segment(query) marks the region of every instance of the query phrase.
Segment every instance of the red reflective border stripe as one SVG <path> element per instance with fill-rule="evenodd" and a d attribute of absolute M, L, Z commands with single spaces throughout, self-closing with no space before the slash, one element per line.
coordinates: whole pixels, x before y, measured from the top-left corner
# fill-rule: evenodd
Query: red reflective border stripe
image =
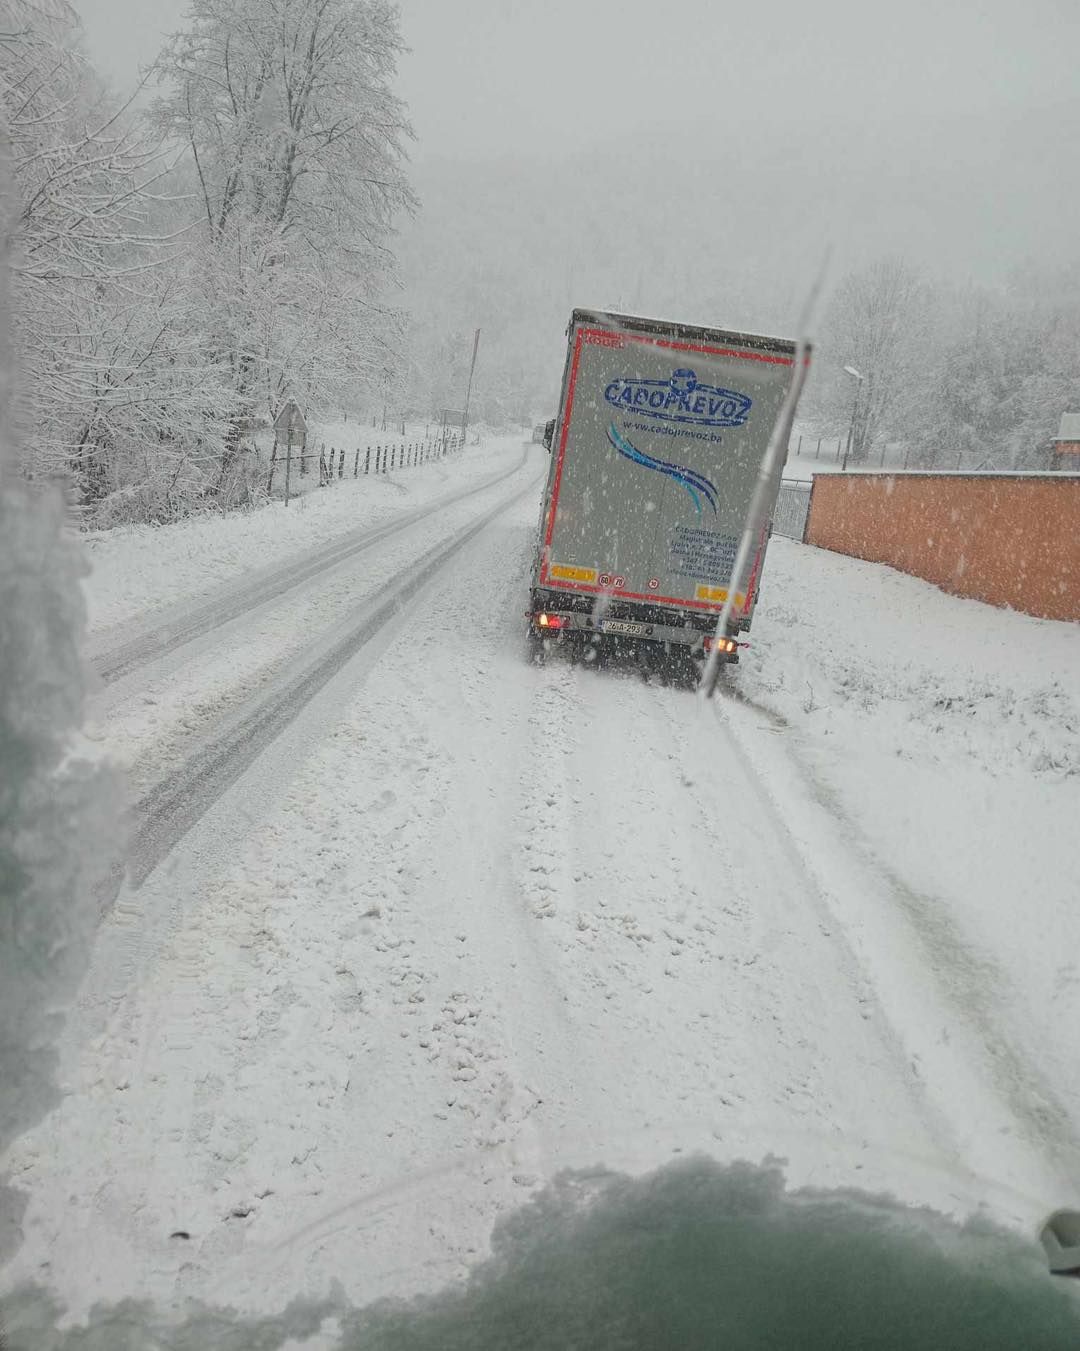
<path fill-rule="evenodd" d="M 714 356 L 760 361 L 769 364 L 776 364 L 790 366 L 794 364 L 794 358 L 771 354 L 710 346 L 702 344 L 683 343 L 636 333 L 617 333 L 623 342 L 635 342 L 648 344 L 669 350 L 704 354 Z M 591 344 L 612 345 L 602 341 L 611 335 L 611 330 L 590 328 L 581 330 Z"/>
<path fill-rule="evenodd" d="M 579 330 L 575 340 L 575 346 L 568 385 L 566 409 L 559 441 L 558 457 L 541 563 L 540 581 L 547 584 L 550 556 L 550 545 L 552 539 L 563 470 L 566 445 L 572 417 L 572 410 L 578 375 L 584 330 Z"/>
<path fill-rule="evenodd" d="M 752 604 L 759 572 L 768 536 L 768 525 L 763 530 L 747 586 L 744 612 L 749 610 Z"/>

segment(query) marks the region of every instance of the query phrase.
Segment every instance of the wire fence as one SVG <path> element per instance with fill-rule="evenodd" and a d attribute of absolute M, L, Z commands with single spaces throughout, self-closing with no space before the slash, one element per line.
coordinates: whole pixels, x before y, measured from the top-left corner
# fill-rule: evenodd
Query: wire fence
<path fill-rule="evenodd" d="M 827 437 L 800 434 L 789 443 L 788 452 L 788 459 L 805 456 L 810 459 L 818 461 L 829 460 L 840 464 L 846 438 L 841 436 Z"/>
<path fill-rule="evenodd" d="M 845 457 L 845 450 L 852 450 L 845 436 L 821 436 L 800 433 L 789 442 L 787 462 L 803 459 L 822 466 L 835 464 L 843 468 L 858 469 L 919 470 L 940 470 L 977 472 L 995 468 L 1006 470 L 1016 468 L 1011 464 L 995 463 L 995 457 L 975 450 L 948 450 L 936 447 L 919 449 L 906 442 L 880 441 L 859 458 Z M 1051 453 L 1033 468 L 1059 468 Z"/>
<path fill-rule="evenodd" d="M 312 472 L 318 472 L 320 487 L 330 486 L 346 477 L 349 469 L 354 480 L 362 475 L 395 473 L 448 457 L 462 449 L 462 438 L 457 432 L 413 441 L 380 443 L 372 446 L 349 449 L 321 443 L 317 451 L 293 446 L 290 442 L 282 449 L 276 443 L 271 453 L 267 483 L 267 495 L 272 493 L 276 470 L 282 470 L 285 476 L 285 502 L 289 500 L 294 471 L 302 479 Z"/>
<path fill-rule="evenodd" d="M 782 479 L 773 515 L 773 532 L 780 535 L 800 541 L 804 540 L 812 486 L 810 481 Z"/>

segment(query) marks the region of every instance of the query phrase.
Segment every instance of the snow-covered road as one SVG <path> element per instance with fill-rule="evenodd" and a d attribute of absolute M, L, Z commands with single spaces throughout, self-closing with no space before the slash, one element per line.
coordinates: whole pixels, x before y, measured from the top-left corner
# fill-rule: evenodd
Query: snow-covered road
<path fill-rule="evenodd" d="M 66 1043 L 64 1104 L 9 1153 L 14 1183 L 29 1193 L 24 1244 L 4 1279 L 43 1279 L 79 1312 L 97 1298 L 192 1295 L 263 1310 L 338 1280 L 353 1300 L 438 1284 L 485 1251 L 493 1217 L 565 1163 L 651 1167 L 677 1151 L 789 1158 L 792 1180 L 884 1187 L 949 1209 L 983 1198 L 998 1216 L 1025 1225 L 1057 1201 L 1080 1137 L 1080 1085 L 1061 1070 L 1078 1007 L 1077 982 L 1040 947 L 1052 920 L 1060 953 L 1079 936 L 1068 906 L 1078 776 L 1069 764 L 1026 763 L 996 781 L 993 726 L 972 750 L 970 715 L 923 743 L 897 721 L 912 695 L 884 695 L 874 720 L 855 676 L 877 670 L 908 610 L 969 616 L 974 631 L 1030 634 L 1040 653 L 1017 677 L 1028 722 L 1071 756 L 1080 697 L 1066 681 L 1048 715 L 1033 692 L 1076 667 L 1072 631 L 950 599 L 896 574 L 774 541 L 752 650 L 726 697 L 710 705 L 622 670 L 524 662 L 522 613 L 544 455 L 505 442 L 499 481 L 488 464 L 460 495 L 322 540 L 305 573 L 268 560 L 264 575 L 189 594 L 149 624 L 92 639 L 110 681 L 98 698 L 94 734 L 129 766 L 137 810 L 131 876 L 110 913 Z M 1033 892 L 1007 914 L 1018 876 L 996 834 L 980 863 L 981 814 L 1023 828 L 1028 848 L 1049 850 Z M 811 643 L 813 594 L 854 626 L 820 654 Z M 965 862 L 927 882 L 924 861 L 950 853 L 924 811 L 935 810 Z M 982 637 L 940 664 L 943 688 L 969 681 Z M 853 630 L 883 586 L 911 600 Z M 925 834 L 916 860 L 902 846 L 917 821 Z M 978 905 L 963 894 L 964 871 L 978 879 Z"/>

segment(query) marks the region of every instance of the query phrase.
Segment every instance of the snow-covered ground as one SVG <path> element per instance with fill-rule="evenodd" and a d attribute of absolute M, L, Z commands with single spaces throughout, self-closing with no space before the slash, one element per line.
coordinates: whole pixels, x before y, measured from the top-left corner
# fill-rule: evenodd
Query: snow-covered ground
<path fill-rule="evenodd" d="M 278 560 L 340 536 L 349 529 L 390 519 L 405 508 L 421 505 L 500 472 L 510 455 L 520 454 L 522 437 L 496 437 L 451 456 L 396 473 L 344 478 L 286 504 L 277 500 L 253 511 L 198 515 L 167 527 L 132 525 L 84 535 L 93 575 L 86 588 L 89 624 L 92 631 L 143 620 L 149 613 L 196 594 L 204 594 L 264 566 L 269 559 Z"/>
<path fill-rule="evenodd" d="M 115 662 L 96 700 L 92 734 L 130 769 L 140 883 L 128 882 L 109 915 L 64 1050 L 65 1101 L 11 1149 L 6 1165 L 28 1197 L 22 1248 L 3 1278 L 51 1284 L 77 1314 L 97 1299 L 198 1297 L 264 1311 L 338 1280 L 353 1301 L 438 1284 L 485 1253 L 493 1218 L 566 1163 L 644 1168 L 694 1148 L 722 1157 L 785 1155 L 793 1181 L 880 1187 L 961 1212 L 978 1202 L 1019 1227 L 1078 1197 L 1071 1168 L 1080 1140 L 1080 1091 L 1069 1045 L 1080 1007 L 1080 920 L 1072 903 L 1080 867 L 1080 632 L 951 597 L 887 569 L 774 539 L 750 648 L 719 701 L 643 681 L 629 670 L 524 663 L 522 613 L 545 455 L 516 438 L 488 444 L 400 484 L 344 484 L 302 506 L 95 540 L 89 588 L 97 659 Z M 420 519 L 411 514 L 470 488 Z"/>
<path fill-rule="evenodd" d="M 816 459 L 804 456 L 798 458 L 790 452 L 783 471 L 783 477 L 788 480 L 800 480 L 808 482 L 818 473 L 839 472 L 840 467 L 837 461 L 833 458 Z"/>

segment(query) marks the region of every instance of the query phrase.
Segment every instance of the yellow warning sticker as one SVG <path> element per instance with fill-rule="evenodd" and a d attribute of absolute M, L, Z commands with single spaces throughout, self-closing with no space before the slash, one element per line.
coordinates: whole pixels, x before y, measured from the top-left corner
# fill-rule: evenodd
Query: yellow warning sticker
<path fill-rule="evenodd" d="M 595 584 L 597 577 L 596 569 L 591 569 L 561 565 L 551 565 L 550 570 L 550 576 L 555 579 L 585 583 Z"/>
<path fill-rule="evenodd" d="M 729 591 L 725 588 L 720 588 L 698 585 L 695 594 L 696 600 L 717 603 L 724 603 L 727 599 Z M 744 593 L 736 593 L 735 600 L 735 605 L 738 609 L 745 605 L 746 597 Z"/>

